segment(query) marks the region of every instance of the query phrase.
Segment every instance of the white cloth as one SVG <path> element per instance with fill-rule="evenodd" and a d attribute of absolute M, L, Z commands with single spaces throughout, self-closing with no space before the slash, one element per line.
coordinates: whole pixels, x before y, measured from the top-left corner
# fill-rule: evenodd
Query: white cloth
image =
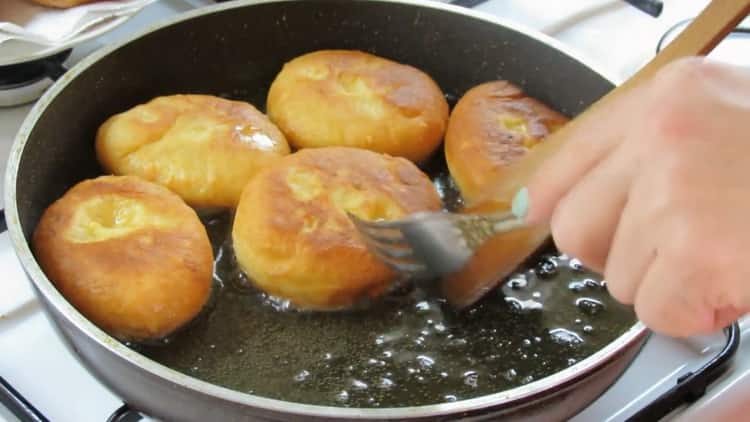
<path fill-rule="evenodd" d="M 28 0 L 0 0 L 0 43 L 13 39 L 26 41 L 47 46 L 61 45 L 82 34 L 121 16 L 132 14 L 155 0 L 126 0 L 98 1 L 67 9 L 59 9 L 43 7 Z"/>

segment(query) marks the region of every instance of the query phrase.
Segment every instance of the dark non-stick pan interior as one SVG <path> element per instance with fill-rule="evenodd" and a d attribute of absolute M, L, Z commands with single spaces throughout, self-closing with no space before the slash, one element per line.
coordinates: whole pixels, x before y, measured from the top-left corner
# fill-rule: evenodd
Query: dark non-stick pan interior
<path fill-rule="evenodd" d="M 226 239 L 232 216 L 225 214 L 205 219 L 217 251 L 217 275 L 212 304 L 192 326 L 160 345 L 132 346 L 155 360 L 193 376 L 245 392 L 299 402 L 358 407 L 397 407 L 453 401 L 504 390 L 548 376 L 585 358 L 619 336 L 635 322 L 631 311 L 612 302 L 595 276 L 579 268 L 574 260 L 544 254 L 473 308 L 459 314 L 423 289 L 408 289 L 366 311 L 331 314 L 307 314 L 277 311 L 278 305 L 250 287 L 236 271 Z M 328 48 L 360 49 L 418 67 L 432 76 L 452 101 L 472 86 L 493 79 L 507 79 L 523 87 L 530 95 L 571 116 L 608 91 L 612 85 L 603 77 L 549 45 L 514 30 L 482 20 L 412 4 L 317 0 L 267 3 L 201 16 L 152 32 L 110 53 L 75 77 L 44 111 L 29 137 L 19 166 L 16 192 L 20 221 L 28 240 L 44 208 L 79 180 L 101 174 L 94 155 L 94 134 L 105 118 L 162 94 L 202 93 L 249 101 L 262 109 L 270 82 L 286 61 L 306 52 Z M 445 167 L 437 156 L 427 171 L 445 183 Z"/>

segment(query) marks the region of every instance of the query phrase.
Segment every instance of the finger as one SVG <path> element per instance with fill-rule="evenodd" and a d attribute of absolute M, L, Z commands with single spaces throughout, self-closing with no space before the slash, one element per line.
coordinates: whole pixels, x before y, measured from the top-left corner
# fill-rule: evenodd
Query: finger
<path fill-rule="evenodd" d="M 744 315 L 744 312 L 734 307 L 730 306 L 721 309 L 714 312 L 714 324 L 713 331 L 717 331 L 728 326 L 732 323 L 737 320 Z"/>
<path fill-rule="evenodd" d="M 658 234 L 653 231 L 644 231 L 643 227 L 654 227 L 646 225 L 651 217 L 643 206 L 644 200 L 639 188 L 635 190 L 632 186 L 627 195 L 627 200 L 624 206 L 608 250 L 604 272 L 609 293 L 620 302 L 626 304 L 633 304 L 640 284 L 649 267 L 654 260 Z M 634 184 L 643 183 L 638 180 Z"/>
<path fill-rule="evenodd" d="M 549 221 L 559 200 L 586 174 L 611 152 L 622 139 L 639 111 L 637 103 L 639 93 L 645 89 L 644 85 L 628 93 L 619 100 L 605 105 L 593 114 L 582 116 L 580 122 L 576 122 L 566 144 L 534 174 L 527 186 L 530 201 L 527 219 L 530 223 L 540 223 Z"/>
<path fill-rule="evenodd" d="M 621 144 L 578 182 L 559 203 L 554 212 L 551 224 L 553 239 L 560 250 L 579 259 L 589 268 L 595 271 L 603 271 L 610 247 L 626 201 L 634 173 L 637 169 L 637 159 L 626 145 Z"/>
<path fill-rule="evenodd" d="M 716 330 L 717 323 L 715 311 L 708 306 L 702 298 L 702 293 L 699 288 L 702 274 L 696 272 L 689 274 L 676 268 L 674 260 L 664 254 L 657 254 L 639 286 L 635 300 L 635 310 L 638 317 L 644 324 L 654 331 L 674 337 L 687 337 L 693 335 L 708 334 Z"/>

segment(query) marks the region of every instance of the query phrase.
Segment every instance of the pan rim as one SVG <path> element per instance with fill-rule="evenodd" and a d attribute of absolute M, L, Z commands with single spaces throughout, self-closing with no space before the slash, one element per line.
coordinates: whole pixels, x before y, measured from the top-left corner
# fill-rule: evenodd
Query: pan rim
<path fill-rule="evenodd" d="M 521 401 L 530 401 L 552 390 L 562 389 L 607 366 L 615 356 L 624 352 L 644 338 L 649 331 L 639 320 L 624 333 L 600 350 L 577 363 L 552 375 L 516 388 L 456 402 L 417 406 L 384 408 L 349 408 L 298 403 L 263 397 L 237 391 L 189 376 L 154 361 L 122 344 L 88 320 L 62 296 L 46 276 L 36 261 L 21 229 L 16 198 L 17 173 L 26 143 L 38 120 L 55 98 L 82 72 L 123 46 L 158 30 L 201 16 L 232 9 L 268 3 L 298 2 L 303 0 L 241 0 L 201 8 L 168 18 L 135 33 L 118 42 L 101 48 L 78 63 L 53 85 L 37 102 L 25 119 L 15 138 L 10 154 L 5 179 L 5 209 L 10 238 L 16 253 L 30 280 L 45 300 L 71 324 L 99 346 L 109 351 L 132 367 L 158 379 L 176 384 L 194 392 L 205 394 L 213 398 L 280 414 L 291 414 L 298 416 L 368 420 L 397 418 L 402 419 L 433 417 L 462 413 L 471 413 L 489 408 L 508 408 Z M 395 3 L 413 5 L 455 13 L 508 28 L 549 46 L 584 65 L 614 85 L 622 82 L 606 74 L 588 58 L 584 58 L 557 40 L 523 25 L 482 12 L 448 4 L 421 0 L 370 0 L 376 3 Z"/>

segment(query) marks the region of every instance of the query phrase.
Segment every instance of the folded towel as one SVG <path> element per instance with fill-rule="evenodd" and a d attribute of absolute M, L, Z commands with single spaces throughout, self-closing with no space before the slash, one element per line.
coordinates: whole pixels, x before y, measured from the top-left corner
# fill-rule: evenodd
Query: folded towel
<path fill-rule="evenodd" d="M 155 0 L 122 0 L 100 1 L 66 9 L 47 8 L 36 4 L 28 0 L 1 0 L 0 5 L 0 43 L 12 39 L 21 40 L 48 46 L 62 45 L 71 39 L 97 26 L 124 15 L 131 15 Z"/>

